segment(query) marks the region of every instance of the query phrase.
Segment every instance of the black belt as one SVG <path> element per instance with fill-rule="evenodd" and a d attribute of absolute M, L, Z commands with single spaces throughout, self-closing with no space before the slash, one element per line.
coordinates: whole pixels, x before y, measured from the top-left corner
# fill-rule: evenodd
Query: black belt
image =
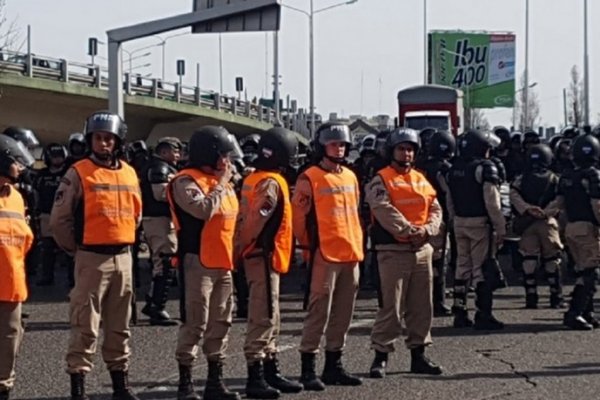
<path fill-rule="evenodd" d="M 81 245 L 77 248 L 80 250 L 101 254 L 110 255 L 114 255 L 123 254 L 129 252 L 130 245 Z"/>

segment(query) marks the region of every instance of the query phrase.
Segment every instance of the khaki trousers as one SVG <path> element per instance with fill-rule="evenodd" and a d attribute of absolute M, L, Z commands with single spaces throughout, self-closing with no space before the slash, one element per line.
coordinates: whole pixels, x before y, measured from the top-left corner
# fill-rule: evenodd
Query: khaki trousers
<path fill-rule="evenodd" d="M 145 238 L 151 251 L 152 261 L 152 277 L 163 275 L 163 261 L 160 254 L 174 254 L 177 249 L 177 238 L 174 226 L 170 217 L 143 217 L 142 224 Z"/>
<path fill-rule="evenodd" d="M 402 319 L 404 319 L 407 329 L 406 346 L 410 349 L 432 343 L 430 333 L 433 315 L 432 288 L 432 256 L 433 250 L 430 245 L 425 245 L 416 252 L 396 251 L 378 251 L 378 256 L 382 303 L 372 330 L 371 339 L 373 349 L 382 352 L 389 353 L 395 350 L 394 343 L 402 335 Z"/>
<path fill-rule="evenodd" d="M 484 280 L 482 267 L 488 256 L 489 244 L 489 227 L 485 223 L 485 218 L 460 218 L 456 217 L 454 223 L 454 227 L 457 249 L 457 265 L 455 273 L 455 280 L 468 282 L 472 278 L 472 285 L 475 286 Z"/>
<path fill-rule="evenodd" d="M 525 274 L 534 274 L 538 263 L 537 258 L 541 256 L 545 269 L 547 273 L 555 273 L 560 268 L 560 252 L 563 248 L 559 233 L 558 222 L 554 217 L 547 220 L 537 220 L 528 227 L 524 231 L 519 242 L 519 251 L 523 257 L 523 269 Z"/>
<path fill-rule="evenodd" d="M 300 352 L 307 353 L 317 353 L 323 333 L 326 339 L 325 350 L 333 352 L 343 350 L 347 333 L 352 319 L 359 278 L 358 262 L 344 263 L 332 263 L 325 261 L 318 251 L 314 258 L 307 314 L 304 323 L 300 348 Z"/>
<path fill-rule="evenodd" d="M 249 363 L 264 359 L 267 354 L 273 354 L 277 353 L 277 346 L 276 342 L 279 335 L 280 326 L 279 294 L 280 278 L 280 274 L 270 268 L 268 279 L 263 259 L 259 257 L 244 260 L 246 277 L 249 289 L 248 319 L 246 337 L 244 348 L 246 358 Z M 269 319 L 269 296 L 271 301 L 272 317 Z M 267 295 L 267 278 L 270 282 L 270 296 Z"/>
<path fill-rule="evenodd" d="M 13 387 L 15 379 L 15 367 L 17 355 L 23 338 L 24 331 L 21 320 L 21 303 L 15 302 L 0 302 L 0 392 L 9 390 Z"/>
<path fill-rule="evenodd" d="M 566 225 L 565 236 L 567 244 L 576 263 L 575 270 L 579 272 L 585 269 L 600 267 L 600 228 L 589 222 L 571 222 Z"/>
<path fill-rule="evenodd" d="M 109 371 L 127 370 L 130 356 L 130 349 L 129 345 L 130 333 L 129 323 L 131 316 L 132 282 L 132 262 L 130 250 L 119 255 L 106 255 L 77 249 L 75 256 L 75 285 L 70 294 L 70 314 L 71 334 L 66 359 L 68 373 L 90 372 L 93 367 L 93 358 L 96 352 L 98 335 L 101 322 L 104 333 L 102 352 L 103 359 Z"/>
<path fill-rule="evenodd" d="M 231 270 L 204 268 L 200 263 L 198 255 L 189 253 L 184 256 L 183 265 L 185 269 L 185 288 L 186 322 L 180 326 L 176 350 L 176 358 L 179 364 L 186 366 L 192 366 L 197 357 L 199 341 L 203 339 L 202 350 L 208 361 L 219 361 L 224 359 L 228 341 L 228 334 L 232 324 L 232 301 L 233 287 Z"/>

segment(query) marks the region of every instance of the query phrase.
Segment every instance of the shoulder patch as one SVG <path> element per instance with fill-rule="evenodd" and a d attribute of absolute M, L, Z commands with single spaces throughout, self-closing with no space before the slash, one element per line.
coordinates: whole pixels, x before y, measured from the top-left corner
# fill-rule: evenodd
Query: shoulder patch
<path fill-rule="evenodd" d="M 58 206 L 61 206 L 64 202 L 65 198 L 64 197 L 64 190 L 58 190 L 56 193 L 54 200 L 54 204 Z"/>
<path fill-rule="evenodd" d="M 67 177 L 63 176 L 60 180 L 60 182 L 68 186 L 71 185 L 71 182 Z"/>

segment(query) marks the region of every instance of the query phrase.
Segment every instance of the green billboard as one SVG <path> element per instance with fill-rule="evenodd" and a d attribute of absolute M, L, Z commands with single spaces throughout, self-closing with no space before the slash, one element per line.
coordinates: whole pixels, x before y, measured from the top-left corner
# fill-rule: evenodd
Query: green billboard
<path fill-rule="evenodd" d="M 464 91 L 465 108 L 480 108 L 513 107 L 515 90 L 515 35 L 511 33 L 493 33 L 450 31 L 434 31 L 429 34 L 428 52 L 429 78 L 429 83 L 455 87 Z"/>

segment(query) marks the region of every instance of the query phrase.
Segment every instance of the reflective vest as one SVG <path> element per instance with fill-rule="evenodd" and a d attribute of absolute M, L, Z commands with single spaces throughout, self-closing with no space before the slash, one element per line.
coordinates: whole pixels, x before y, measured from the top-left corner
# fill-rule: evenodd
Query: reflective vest
<path fill-rule="evenodd" d="M 9 302 L 24 302 L 28 296 L 28 292 L 26 283 L 25 262 L 25 258 L 27 253 L 31 247 L 33 240 L 33 234 L 25 219 L 25 211 L 24 200 L 17 190 L 12 186 L 7 186 L 11 189 L 8 196 L 0 197 L 0 301 Z"/>
<path fill-rule="evenodd" d="M 362 261 L 364 257 L 363 248 L 363 235 L 359 215 L 359 188 L 356 176 L 350 169 L 343 167 L 341 173 L 328 172 L 317 166 L 312 166 L 304 172 L 311 184 L 314 209 L 316 216 L 316 221 L 309 221 L 309 223 L 316 223 L 318 235 L 318 246 L 323 257 L 327 261 L 337 263 L 355 262 Z"/>
<path fill-rule="evenodd" d="M 233 269 L 233 242 L 239 205 L 234 190 L 226 184 L 226 193 L 219 207 L 208 220 L 199 225 L 200 229 L 199 239 L 199 256 L 200 262 L 205 268 Z M 207 174 L 197 169 L 190 168 L 180 171 L 171 182 L 181 176 L 188 176 L 192 178 L 205 195 L 211 192 L 218 183 L 218 177 Z M 171 192 L 172 185 L 167 192 L 176 230 L 180 232 L 184 222 L 179 208 L 173 200 Z"/>
<path fill-rule="evenodd" d="M 135 244 L 137 223 L 141 214 L 142 205 L 138 178 L 134 169 L 124 162 L 120 161 L 121 165 L 119 169 L 112 169 L 96 165 L 92 160 L 86 158 L 72 165 L 81 180 L 83 195 L 83 227 L 80 238 L 83 245 L 120 245 Z"/>
<path fill-rule="evenodd" d="M 274 214 L 259 236 L 262 237 L 268 228 L 270 223 L 277 223 L 276 232 L 271 237 L 267 237 L 269 249 L 269 252 L 272 248 L 271 266 L 274 270 L 282 274 L 288 273 L 292 254 L 293 244 L 292 221 L 292 211 L 289 196 L 289 188 L 285 179 L 278 173 L 262 171 L 256 171 L 248 176 L 243 182 L 241 210 L 242 214 L 251 212 L 251 206 L 255 201 L 256 185 L 262 181 L 269 178 L 275 180 L 278 184 L 280 188 L 282 196 L 283 204 L 278 204 L 277 209 L 281 209 L 282 212 L 278 215 Z M 249 245 L 247 249 L 243 249 L 243 256 L 250 255 L 258 243 L 254 242 Z M 245 227 L 251 229 L 253 227 Z"/>
<path fill-rule="evenodd" d="M 379 171 L 379 173 L 390 197 L 392 205 L 414 226 L 422 226 L 427 223 L 431 206 L 436 198 L 436 191 L 424 175 L 416 170 L 412 169 L 407 174 L 399 174 L 393 167 L 389 166 Z"/>

